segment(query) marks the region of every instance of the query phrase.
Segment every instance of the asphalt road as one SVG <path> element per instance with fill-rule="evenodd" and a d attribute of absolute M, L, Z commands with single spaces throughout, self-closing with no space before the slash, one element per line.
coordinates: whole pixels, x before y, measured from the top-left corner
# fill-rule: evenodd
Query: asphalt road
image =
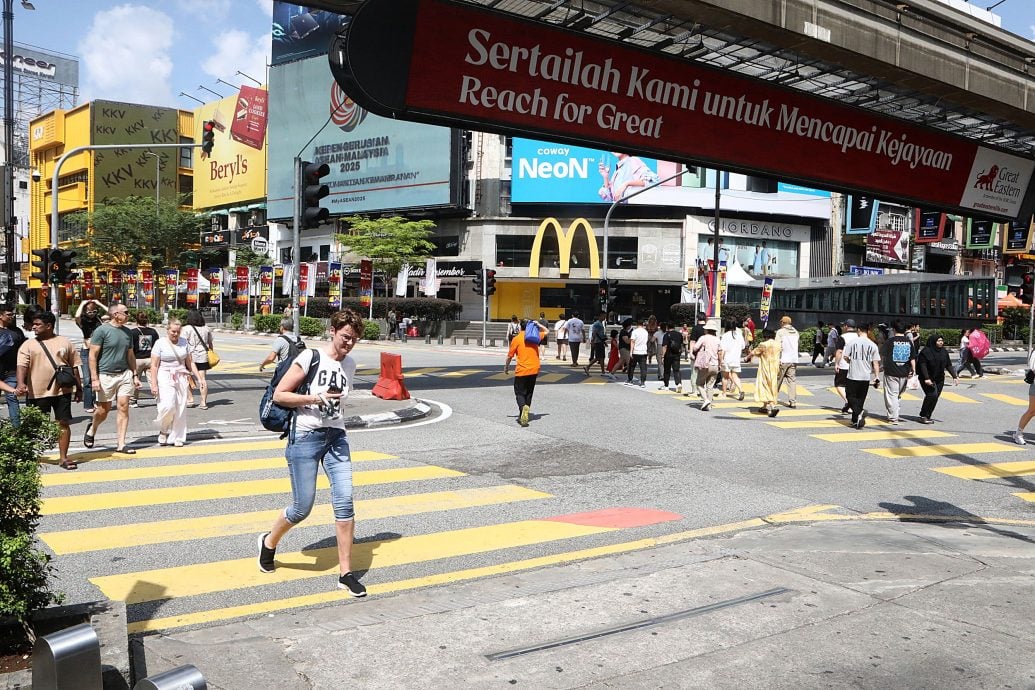
<path fill-rule="evenodd" d="M 434 404 L 435 414 L 418 423 L 349 432 L 356 463 L 357 567 L 366 586 L 390 592 L 428 587 L 463 573 L 488 576 L 534 559 L 557 562 L 591 556 L 612 545 L 817 505 L 839 506 L 847 511 L 958 515 L 1032 520 L 1035 489 L 1033 452 L 1013 444 L 1008 435 L 1027 402 L 1022 353 L 989 354 L 985 364 L 1012 372 L 947 388 L 930 427 L 915 422 L 920 400 L 905 400 L 902 427 L 885 427 L 882 394 L 869 393 L 870 424 L 863 432 L 846 427 L 831 385 L 832 370 L 800 365 L 798 407 L 772 419 L 750 413 L 743 404 L 719 400 L 710 413 L 700 412 L 698 400 L 662 391 L 653 379 L 642 389 L 583 373 L 548 357 L 535 394 L 530 428 L 518 427 L 511 377 L 502 374 L 503 350 L 408 343 L 361 344 L 355 349 L 364 389 L 373 385 L 381 351 L 400 353 L 410 394 Z M 130 438 L 142 451 L 130 459 L 103 451 L 81 455 L 77 473 L 44 467 L 45 505 L 40 530 L 43 543 L 55 555 L 56 585 L 72 602 L 110 597 L 128 600 L 131 631 L 140 632 L 221 621 L 334 601 L 335 546 L 329 517 L 319 510 L 284 540 L 277 558 L 296 567 L 279 569 L 274 577 L 260 575 L 254 565 L 256 535 L 288 501 L 287 477 L 275 435 L 256 429 L 255 410 L 267 377 L 256 372 L 270 339 L 217 333 L 216 346 L 224 360 L 212 377 L 211 410 L 189 412 L 190 443 L 182 449 L 156 448 L 150 400 L 132 412 Z M 108 444 L 115 425 L 109 420 L 98 437 L 98 448 Z M 74 426 L 73 445 L 79 446 L 86 416 Z"/>

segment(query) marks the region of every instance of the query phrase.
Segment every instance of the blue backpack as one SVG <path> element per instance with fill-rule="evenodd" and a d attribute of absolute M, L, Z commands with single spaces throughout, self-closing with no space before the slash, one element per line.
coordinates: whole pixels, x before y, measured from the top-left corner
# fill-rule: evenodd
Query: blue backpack
<path fill-rule="evenodd" d="M 294 362 L 294 358 L 285 357 L 277 366 L 262 398 L 259 405 L 259 419 L 265 429 L 282 434 L 281 438 L 287 436 L 290 432 L 295 414 L 295 409 L 282 407 L 273 401 L 273 396 L 277 386 Z M 303 394 L 307 393 L 318 369 L 319 357 L 319 351 L 313 348 L 311 362 L 305 380 L 294 392 Z"/>
<path fill-rule="evenodd" d="M 538 345 L 541 341 L 541 333 L 539 325 L 536 321 L 529 319 L 526 325 L 524 333 L 524 340 L 527 345 Z"/>

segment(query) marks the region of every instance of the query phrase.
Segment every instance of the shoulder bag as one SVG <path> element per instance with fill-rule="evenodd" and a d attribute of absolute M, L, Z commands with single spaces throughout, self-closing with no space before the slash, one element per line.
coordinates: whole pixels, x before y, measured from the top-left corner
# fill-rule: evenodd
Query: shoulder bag
<path fill-rule="evenodd" d="M 73 368 L 67 365 L 58 365 L 55 360 L 42 340 L 37 340 L 51 364 L 54 370 L 54 374 L 48 386 L 48 388 L 55 383 L 62 389 L 71 388 L 75 387 L 77 383 Z"/>
<path fill-rule="evenodd" d="M 191 325 L 197 335 L 207 354 L 207 360 L 210 369 L 215 367 L 220 363 L 221 359 L 217 352 L 209 346 L 205 339 L 201 335 L 196 326 Z"/>

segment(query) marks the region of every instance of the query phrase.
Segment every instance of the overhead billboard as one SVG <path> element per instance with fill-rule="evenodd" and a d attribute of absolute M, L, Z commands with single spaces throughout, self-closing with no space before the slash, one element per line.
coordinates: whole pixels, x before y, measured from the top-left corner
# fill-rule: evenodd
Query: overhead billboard
<path fill-rule="evenodd" d="M 348 26 L 349 16 L 298 4 L 276 1 L 273 8 L 271 65 L 275 65 L 327 53 L 332 37 L 339 31 Z"/>
<path fill-rule="evenodd" d="M 200 209 L 231 205 L 266 198 L 266 135 L 268 116 L 268 95 L 265 88 L 242 86 L 238 94 L 202 106 L 195 110 L 195 141 L 201 141 L 201 131 L 203 123 L 210 120 L 216 123 L 212 154 L 206 158 L 196 156 L 194 164 L 194 207 Z"/>
<path fill-rule="evenodd" d="M 332 76 L 325 58 L 317 57 L 275 66 L 270 74 L 270 104 L 268 218 L 287 219 L 293 216 L 293 158 L 299 155 L 306 161 L 329 164 L 330 174 L 320 181 L 329 186 L 330 195 L 321 202 L 334 215 L 390 210 L 454 205 L 451 181 L 454 156 L 453 131 L 446 128 L 389 119 L 370 114 L 347 97 Z"/>
<path fill-rule="evenodd" d="M 611 203 L 614 199 L 612 180 L 617 176 L 620 162 L 624 167 L 635 164 L 642 179 L 648 183 L 656 182 L 658 178 L 658 160 L 633 156 L 620 161 L 615 153 L 590 148 L 515 137 L 512 141 L 511 200 L 516 203 Z"/>
<path fill-rule="evenodd" d="M 79 87 L 79 61 L 71 57 L 15 43 L 13 49 L 12 70 L 16 73 L 63 85 Z M 4 65 L 6 54 L 0 48 L 0 68 Z"/>
<path fill-rule="evenodd" d="M 121 199 L 131 196 L 154 197 L 159 186 L 161 197 L 171 198 L 178 193 L 177 178 L 179 152 L 171 147 L 155 149 L 121 149 L 101 150 L 93 152 L 94 180 L 93 198 L 100 204 L 108 199 Z M 99 100 L 94 100 L 90 105 L 91 140 L 93 144 L 179 144 L 177 109 Z"/>
<path fill-rule="evenodd" d="M 368 0 L 354 13 L 348 34 L 333 41 L 329 58 L 338 78 L 359 105 L 384 116 L 603 147 L 607 150 L 629 150 L 667 160 L 694 160 L 823 188 L 869 193 L 880 198 L 1007 219 L 1030 215 L 1035 204 L 1035 160 L 982 146 L 964 138 L 682 58 L 637 49 L 619 43 L 451 0 Z"/>

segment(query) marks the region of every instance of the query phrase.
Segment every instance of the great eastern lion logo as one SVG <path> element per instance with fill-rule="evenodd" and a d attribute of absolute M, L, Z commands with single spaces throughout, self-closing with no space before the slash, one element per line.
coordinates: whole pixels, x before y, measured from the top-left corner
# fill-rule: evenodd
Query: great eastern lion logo
<path fill-rule="evenodd" d="M 999 168 L 997 165 L 993 165 L 986 173 L 979 174 L 975 183 L 975 188 L 991 191 L 993 190 L 993 184 L 997 177 L 999 172 Z"/>

